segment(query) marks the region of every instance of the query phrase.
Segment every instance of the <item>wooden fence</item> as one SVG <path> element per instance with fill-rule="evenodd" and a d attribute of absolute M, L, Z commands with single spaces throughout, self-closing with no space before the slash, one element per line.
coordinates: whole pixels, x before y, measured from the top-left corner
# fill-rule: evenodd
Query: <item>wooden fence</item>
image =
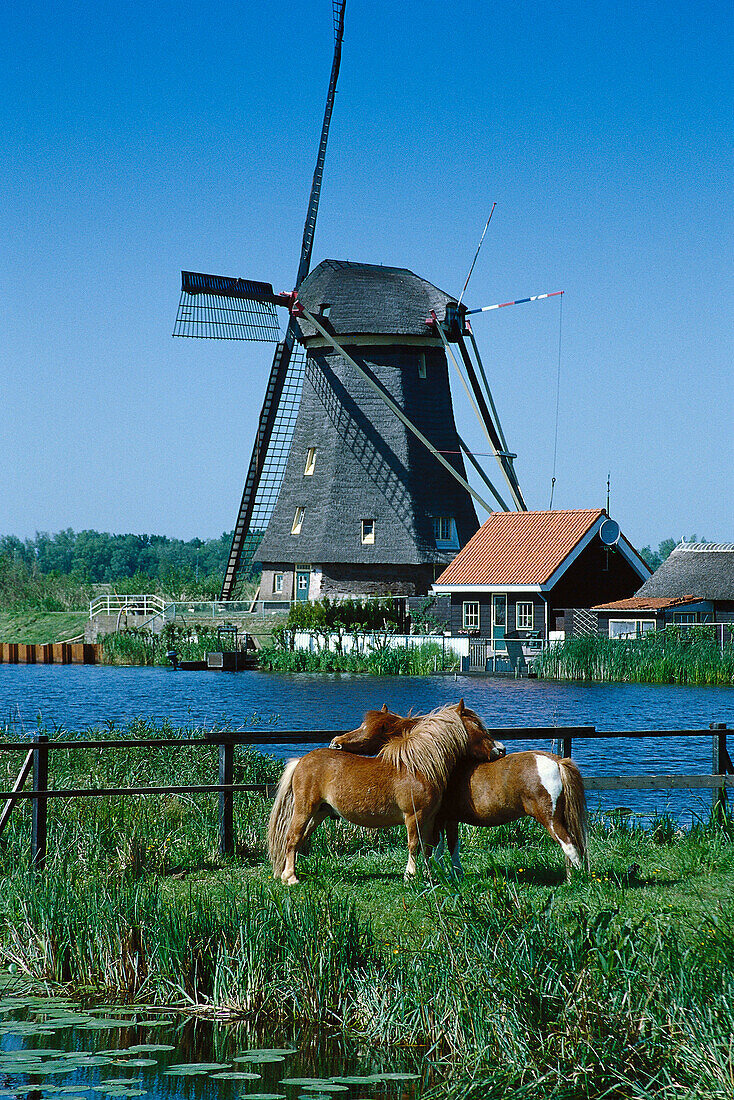
<path fill-rule="evenodd" d="M 217 793 L 219 798 L 219 850 L 222 857 L 234 855 L 234 794 L 242 792 L 258 792 L 272 797 L 275 787 L 271 785 L 234 783 L 234 754 L 236 745 L 253 745 L 263 748 L 293 744 L 325 745 L 344 730 L 290 731 L 279 732 L 270 729 L 213 733 L 193 738 L 50 740 L 47 735 L 38 735 L 30 742 L 0 742 L 0 752 L 25 753 L 25 758 L 12 790 L 0 793 L 0 802 L 6 802 L 0 818 L 0 834 L 7 823 L 14 805 L 22 799 L 32 799 L 31 864 L 39 870 L 45 867 L 48 837 L 47 811 L 49 799 L 159 795 L 183 793 Z M 218 746 L 219 780 L 212 784 L 94 788 L 54 788 L 49 785 L 50 758 L 55 752 L 95 748 L 104 750 L 161 749 L 175 750 L 191 746 L 207 747 Z M 556 741 L 563 756 L 571 756 L 573 741 L 579 739 L 621 739 L 709 737 L 712 744 L 712 774 L 693 774 L 584 776 L 585 790 L 712 790 L 714 805 L 725 806 L 728 788 L 734 789 L 734 769 L 727 745 L 727 725 L 715 723 L 704 729 L 623 731 L 601 731 L 592 726 L 556 727 L 493 728 L 488 731 L 496 741 Z M 23 789 L 30 775 L 33 781 L 30 790 Z"/>

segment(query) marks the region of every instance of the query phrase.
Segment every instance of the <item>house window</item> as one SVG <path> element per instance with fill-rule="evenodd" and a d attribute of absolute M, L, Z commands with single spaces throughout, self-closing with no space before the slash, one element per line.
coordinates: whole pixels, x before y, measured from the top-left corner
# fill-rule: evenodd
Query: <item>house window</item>
<path fill-rule="evenodd" d="M 516 629 L 521 630 L 532 630 L 534 627 L 534 607 L 532 602 L 518 602 L 516 605 Z"/>
<path fill-rule="evenodd" d="M 655 620 L 639 620 L 631 619 L 627 620 L 615 619 L 609 619 L 609 638 L 617 640 L 635 638 L 656 629 L 656 625 Z"/>
<path fill-rule="evenodd" d="M 480 606 L 479 602 L 463 601 L 462 618 L 462 628 L 469 631 L 478 630 L 480 626 Z"/>
<path fill-rule="evenodd" d="M 673 614 L 673 622 L 675 625 L 694 624 L 698 622 L 698 615 L 694 612 L 690 612 L 684 613 L 680 612 Z"/>
<path fill-rule="evenodd" d="M 316 451 L 316 447 L 311 447 L 308 449 L 304 472 L 304 476 L 313 476 L 315 465 Z"/>
<path fill-rule="evenodd" d="M 305 508 L 301 506 L 296 508 L 291 532 L 294 535 L 300 535 L 305 512 Z"/>
<path fill-rule="evenodd" d="M 418 364 L 418 379 L 425 379 L 427 375 L 426 368 L 425 352 L 420 351 L 419 355 Z"/>
<path fill-rule="evenodd" d="M 363 519 L 361 522 L 361 540 L 362 544 L 374 544 L 375 540 L 375 523 L 374 519 Z"/>
<path fill-rule="evenodd" d="M 273 576 L 273 593 L 277 594 L 281 594 L 283 590 L 283 585 L 284 573 L 275 573 Z"/>

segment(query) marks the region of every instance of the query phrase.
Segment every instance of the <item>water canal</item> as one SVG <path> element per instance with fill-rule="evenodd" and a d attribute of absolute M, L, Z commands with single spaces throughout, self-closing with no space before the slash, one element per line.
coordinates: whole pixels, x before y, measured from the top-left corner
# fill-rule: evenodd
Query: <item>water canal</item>
<path fill-rule="evenodd" d="M 348 674 L 176 673 L 166 668 L 122 668 L 106 666 L 31 666 L 0 664 L 0 720 L 10 736 L 30 736 L 38 727 L 77 732 L 114 723 L 118 728 L 139 717 L 190 729 L 252 726 L 269 730 L 267 751 L 278 757 L 296 756 L 300 750 L 277 743 L 277 729 L 342 729 L 356 726 L 366 710 L 386 704 L 396 712 L 423 711 L 463 698 L 491 727 L 588 725 L 607 730 L 707 728 L 712 721 L 734 725 L 734 687 L 566 683 L 479 677 L 446 676 L 378 678 Z M 710 772 L 712 740 L 706 738 L 574 741 L 573 756 L 587 774 L 658 774 Z M 685 824 L 693 814 L 706 813 L 710 802 L 709 792 L 624 792 L 593 794 L 591 810 L 626 804 L 638 813 L 671 812 Z M 552 748 L 551 743 L 514 742 L 510 748 Z"/>

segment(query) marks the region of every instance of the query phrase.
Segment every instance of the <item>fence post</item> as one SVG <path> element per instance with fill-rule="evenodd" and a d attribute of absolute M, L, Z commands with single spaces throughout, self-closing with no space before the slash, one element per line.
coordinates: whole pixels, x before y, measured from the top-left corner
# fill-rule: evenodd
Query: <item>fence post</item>
<path fill-rule="evenodd" d="M 233 791 L 219 791 L 219 853 L 222 858 L 231 857 L 234 853 L 233 807 L 234 798 Z M 231 786 L 234 781 L 234 743 L 232 739 L 224 739 L 219 746 L 219 784 Z"/>
<path fill-rule="evenodd" d="M 711 723 L 709 728 L 713 731 L 712 738 L 712 774 L 717 775 L 727 775 L 728 754 L 726 742 L 726 724 L 720 723 Z M 716 812 L 718 807 L 720 813 L 726 809 L 727 797 L 726 789 L 722 786 L 718 789 L 714 789 L 712 793 L 712 811 Z"/>
<path fill-rule="evenodd" d="M 562 755 L 565 759 L 571 757 L 572 753 L 572 736 L 564 734 L 562 738 Z"/>
<path fill-rule="evenodd" d="M 31 853 L 31 864 L 34 869 L 42 871 L 45 867 L 47 851 L 47 799 L 43 797 L 33 798 L 32 818 Z M 48 736 L 44 734 L 38 734 L 34 740 L 33 759 L 33 792 L 48 791 Z"/>

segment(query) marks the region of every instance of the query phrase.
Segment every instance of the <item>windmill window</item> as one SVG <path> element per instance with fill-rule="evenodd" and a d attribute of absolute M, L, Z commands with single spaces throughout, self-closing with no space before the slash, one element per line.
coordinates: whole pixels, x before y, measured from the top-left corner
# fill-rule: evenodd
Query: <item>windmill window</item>
<path fill-rule="evenodd" d="M 300 534 L 305 512 L 305 507 L 300 506 L 296 508 L 291 532 L 294 536 Z"/>
<path fill-rule="evenodd" d="M 273 576 L 273 592 L 276 594 L 281 594 L 283 590 L 284 573 L 275 573 Z"/>
<path fill-rule="evenodd" d="M 311 446 L 308 450 L 304 471 L 304 476 L 312 476 L 315 468 L 316 448 Z"/>
<path fill-rule="evenodd" d="M 437 546 L 445 548 L 458 548 L 458 542 L 456 532 L 456 527 L 454 518 L 450 516 L 433 516 L 433 526 L 434 536 Z"/>
<path fill-rule="evenodd" d="M 375 540 L 375 523 L 374 519 L 363 519 L 361 525 L 361 540 L 362 544 L 374 544 Z"/>
<path fill-rule="evenodd" d="M 532 630 L 534 627 L 534 608 L 532 602 L 518 602 L 516 606 L 516 629 L 521 630 Z"/>
<path fill-rule="evenodd" d="M 427 375 L 426 369 L 426 365 L 425 352 L 421 351 L 419 354 L 418 365 L 418 375 L 419 379 L 425 379 Z"/>
<path fill-rule="evenodd" d="M 469 631 L 479 630 L 480 625 L 480 606 L 479 602 L 469 601 L 471 602 L 464 601 L 462 611 L 462 629 Z"/>

